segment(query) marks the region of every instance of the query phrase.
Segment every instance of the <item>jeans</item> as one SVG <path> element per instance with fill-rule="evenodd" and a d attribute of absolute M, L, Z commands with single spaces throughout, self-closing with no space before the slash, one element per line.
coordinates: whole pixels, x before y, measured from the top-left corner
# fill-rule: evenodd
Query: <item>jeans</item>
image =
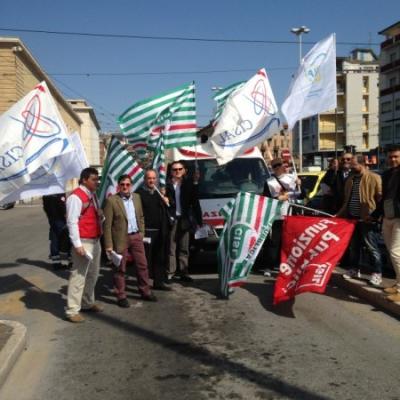
<path fill-rule="evenodd" d="M 50 247 L 50 257 L 59 256 L 60 250 L 60 239 L 61 233 L 66 224 L 65 221 L 61 220 L 51 220 L 53 221 L 49 221 L 50 227 L 49 233 Z"/>
<path fill-rule="evenodd" d="M 371 261 L 372 273 L 382 273 L 382 268 L 383 264 L 381 252 L 379 248 L 380 234 L 377 224 L 373 223 L 361 221 L 357 223 L 350 245 L 349 252 L 349 261 L 351 268 L 357 268 L 360 260 L 360 253 L 363 247 L 367 252 Z"/>

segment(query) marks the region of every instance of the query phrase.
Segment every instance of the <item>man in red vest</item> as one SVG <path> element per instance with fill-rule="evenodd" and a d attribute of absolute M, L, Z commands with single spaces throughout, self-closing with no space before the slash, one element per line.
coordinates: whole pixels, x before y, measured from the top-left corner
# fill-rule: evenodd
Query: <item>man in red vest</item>
<path fill-rule="evenodd" d="M 85 168 L 81 173 L 80 179 L 78 188 L 74 190 L 67 200 L 66 206 L 67 210 L 67 223 L 69 230 L 69 235 L 73 246 L 72 253 L 72 258 L 73 266 L 71 270 L 68 287 L 66 317 L 70 321 L 76 323 L 85 321 L 79 311 L 86 311 L 99 312 L 103 310 L 99 305 L 95 304 L 94 291 L 99 272 L 101 251 L 100 241 L 101 231 L 101 213 L 95 193 L 98 186 L 99 177 L 96 168 Z"/>

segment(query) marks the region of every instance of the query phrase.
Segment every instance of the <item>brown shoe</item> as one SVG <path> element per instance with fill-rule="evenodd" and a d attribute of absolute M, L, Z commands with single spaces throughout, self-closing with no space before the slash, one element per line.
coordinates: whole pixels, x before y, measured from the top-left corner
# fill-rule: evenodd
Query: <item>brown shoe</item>
<path fill-rule="evenodd" d="M 395 286 L 386 288 L 385 287 L 384 292 L 387 294 L 394 294 L 398 293 L 397 286 L 396 284 Z"/>
<path fill-rule="evenodd" d="M 85 319 L 80 314 L 76 314 L 74 315 L 69 315 L 65 318 L 69 321 L 73 323 L 81 323 L 85 321 Z"/>
<path fill-rule="evenodd" d="M 400 292 L 397 292 L 397 294 L 393 294 L 386 297 L 387 300 L 394 302 L 400 302 Z"/>
<path fill-rule="evenodd" d="M 97 304 L 95 304 L 90 307 L 91 308 L 87 308 L 80 310 L 83 312 L 90 312 L 97 313 L 105 311 L 103 310 L 105 309 L 101 306 Z"/>

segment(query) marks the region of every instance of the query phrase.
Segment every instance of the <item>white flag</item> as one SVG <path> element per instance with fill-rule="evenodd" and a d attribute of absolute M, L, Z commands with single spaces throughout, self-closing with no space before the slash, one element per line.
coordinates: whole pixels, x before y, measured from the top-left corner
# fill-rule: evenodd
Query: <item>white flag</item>
<path fill-rule="evenodd" d="M 212 136 L 210 140 L 216 154 L 218 164 L 225 164 L 248 149 L 270 137 L 279 130 L 280 121 L 277 106 L 275 100 L 265 69 L 262 69 L 241 87 L 233 92 L 228 98 L 224 109 Z"/>
<path fill-rule="evenodd" d="M 303 59 L 291 84 L 288 95 L 282 106 L 282 112 L 285 116 L 288 123 L 289 129 L 292 129 L 296 122 L 304 118 L 336 108 L 337 104 L 336 75 L 336 53 L 335 34 L 331 34 L 329 37 L 317 43 L 307 54 Z"/>
<path fill-rule="evenodd" d="M 67 136 L 67 130 L 54 101 L 45 82 L 42 82 L 0 117 L 0 201 L 2 201 L 31 181 L 34 172 L 48 164 L 56 157 L 73 151 L 73 147 Z"/>
<path fill-rule="evenodd" d="M 75 133 L 68 137 L 73 148 L 73 151 L 53 158 L 49 162 L 38 168 L 35 172 L 30 175 L 30 182 L 26 184 L 3 199 L 0 203 L 7 203 L 39 196 L 63 193 L 66 191 L 66 185 L 69 180 L 75 178 L 79 178 L 81 171 L 89 166 L 82 144 L 80 140 L 79 133 Z"/>

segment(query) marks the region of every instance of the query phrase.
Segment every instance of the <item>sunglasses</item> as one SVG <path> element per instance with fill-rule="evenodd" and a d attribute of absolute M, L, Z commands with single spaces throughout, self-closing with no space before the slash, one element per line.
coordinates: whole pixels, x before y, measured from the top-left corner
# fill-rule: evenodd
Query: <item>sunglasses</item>
<path fill-rule="evenodd" d="M 120 183 L 119 185 L 122 187 L 127 187 L 131 186 L 131 183 Z"/>
<path fill-rule="evenodd" d="M 272 166 L 273 169 L 281 167 L 283 164 L 276 164 Z"/>
<path fill-rule="evenodd" d="M 171 170 L 175 172 L 176 171 L 181 171 L 184 169 L 182 168 L 174 168 Z"/>
<path fill-rule="evenodd" d="M 344 161 L 351 161 L 351 158 L 343 158 Z"/>

